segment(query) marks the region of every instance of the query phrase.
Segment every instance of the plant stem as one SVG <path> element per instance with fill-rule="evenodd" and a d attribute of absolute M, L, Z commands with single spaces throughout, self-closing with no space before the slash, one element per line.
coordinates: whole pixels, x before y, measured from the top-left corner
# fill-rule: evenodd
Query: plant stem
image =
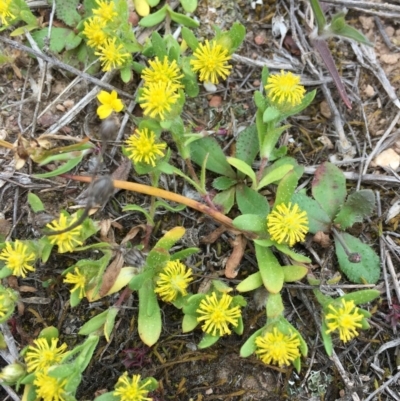
<path fill-rule="evenodd" d="M 326 25 L 326 19 L 323 12 L 319 2 L 318 0 L 310 0 L 310 2 L 316 21 L 318 28 L 318 35 L 322 35 L 323 32 Z"/>

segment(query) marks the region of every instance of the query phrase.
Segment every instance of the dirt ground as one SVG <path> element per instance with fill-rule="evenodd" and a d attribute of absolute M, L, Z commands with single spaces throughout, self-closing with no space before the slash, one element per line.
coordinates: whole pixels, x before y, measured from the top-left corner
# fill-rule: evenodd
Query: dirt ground
<path fill-rule="evenodd" d="M 329 16 L 347 6 L 347 21 L 362 31 L 375 45 L 369 52 L 341 39 L 329 39 L 328 43 L 352 104 L 351 111 L 343 104 L 329 74 L 307 39 L 313 25 L 308 1 L 279 0 L 249 1 L 200 0 L 195 15 L 202 24 L 196 32 L 199 38 L 211 37 L 213 24 L 227 30 L 235 20 L 245 25 L 247 31 L 246 40 L 235 56 L 233 72 L 226 83 L 219 85 L 217 93 L 209 94 L 202 88 L 200 96 L 185 106 L 183 118 L 205 128 L 217 115 L 221 127 L 228 130 L 226 145 L 236 136 L 239 129 L 253 123 L 256 109 L 252 97 L 260 85 L 261 67 L 266 64 L 272 72 L 288 69 L 301 76 L 307 90 L 317 88 L 317 97 L 306 111 L 290 120 L 291 127 L 282 139 L 289 147 L 289 154 L 307 167 L 302 182 L 306 186 L 317 165 L 327 160 L 337 163 L 347 174 L 349 190 L 358 186 L 373 189 L 379 196 L 379 208 L 371 218 L 352 230 L 372 245 L 381 258 L 384 273 L 377 285 L 382 294 L 371 319 L 371 330 L 364 332 L 347 346 L 335 342 L 336 358 L 328 358 L 316 334 L 318 330 L 312 315 L 315 308 L 311 290 L 304 284 L 286 285 L 283 295 L 288 320 L 301 332 L 311 349 L 299 375 L 294 370 L 267 367 L 254 356 L 242 360 L 238 351 L 246 338 L 265 323 L 265 312 L 257 308 L 257 294 L 246 294 L 248 305 L 242 313 L 246 324 L 243 336 L 231 335 L 207 350 L 197 350 L 196 345 L 202 337 L 199 329 L 187 335 L 180 332 L 181 312 L 163 303 L 163 330 L 161 340 L 151 349 L 143 345 L 137 335 L 137 298 L 132 294 L 119 317 L 110 344 L 102 339 L 84 376 L 76 399 L 91 400 L 101 389 L 109 391 L 125 367 L 132 373 L 155 377 L 160 383 L 159 389 L 151 394 L 154 400 L 208 401 L 317 400 L 400 400 L 398 331 L 400 314 L 392 315 L 390 305 L 399 306 L 400 236 L 397 229 L 400 215 L 395 207 L 399 199 L 400 129 L 400 102 L 397 98 L 400 80 L 400 3 L 394 0 L 388 3 L 378 1 L 360 2 L 332 0 L 323 4 Z M 119 296 L 112 296 L 91 304 L 84 300 L 76 309 L 68 307 L 69 291 L 60 278 L 60 272 L 76 262 L 76 255 L 54 253 L 47 264 L 37 268 L 35 274 L 17 282 L 8 279 L 6 284 L 20 289 L 23 302 L 10 323 L 17 345 L 22 348 L 35 338 L 45 326 L 54 325 L 59 328 L 62 340 L 72 346 L 82 339 L 77 333 L 84 322 L 111 306 Z M 40 237 L 40 219 L 51 219 L 60 209 L 74 206 L 74 199 L 84 190 L 84 186 L 64 179 L 34 179 L 32 173 L 41 171 L 37 165 L 30 163 L 16 171 L 13 153 L 0 147 L 0 232 L 13 238 L 30 239 Z M 19 134 L 28 138 L 35 113 L 39 68 L 35 59 L 0 42 L 3 47 L 15 57 L 15 63 L 0 67 L 0 138 L 14 144 Z M 165 231 L 179 224 L 193 230 L 201 224 L 200 243 L 201 253 L 191 258 L 190 264 L 203 264 L 205 277 L 223 277 L 224 263 L 232 251 L 230 233 L 225 233 L 212 245 L 201 244 L 201 236 L 213 231 L 218 225 L 196 212 L 187 209 L 182 212 L 158 215 L 150 243 L 155 243 Z M 64 95 L 62 99 L 37 121 L 34 137 L 42 135 L 92 88 L 92 83 L 82 80 Z M 94 138 L 99 125 L 94 101 L 58 132 L 65 137 Z M 330 278 L 338 270 L 334 250 L 308 244 L 297 249 L 313 258 L 313 270 Z M 148 197 L 121 190 L 94 219 L 118 218 L 125 203 L 137 203 L 145 208 Z M 45 84 L 43 100 L 38 109 L 39 113 L 75 78 L 55 67 L 51 69 L 52 80 Z M 130 213 L 112 229 L 117 244 L 131 228 L 146 223 L 140 213 Z M 248 248 L 236 279 L 227 281 L 233 286 L 255 270 L 255 254 Z M 112 173 L 123 162 L 119 140 L 106 156 L 106 166 Z M 46 213 L 34 217 L 27 203 L 27 195 L 30 191 L 40 196 L 46 207 Z M 109 83 L 133 95 L 141 79 L 137 76 L 128 84 L 123 84 L 117 76 Z M 288 31 L 284 38 L 271 34 L 277 16 L 281 16 Z M 145 179 L 125 170 L 118 177 L 141 183 L 148 183 Z M 75 170 L 76 174 L 87 175 L 90 168 L 90 158 L 86 158 Z M 130 121 L 125 125 L 124 137 L 131 133 L 134 125 Z M 45 289 L 41 283 L 51 278 L 56 279 L 51 287 Z M 339 284 L 347 291 L 349 283 L 343 277 Z M 9 399 L 6 390 L 0 390 L 0 399 Z M 394 267 L 394 277 L 387 268 L 388 263 Z M 7 30 L 0 35 L 8 38 Z"/>

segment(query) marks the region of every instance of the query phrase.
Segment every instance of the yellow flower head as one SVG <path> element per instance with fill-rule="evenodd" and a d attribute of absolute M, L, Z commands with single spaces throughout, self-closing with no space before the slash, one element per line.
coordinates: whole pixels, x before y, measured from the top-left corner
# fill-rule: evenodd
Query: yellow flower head
<path fill-rule="evenodd" d="M 106 39 L 103 45 L 98 45 L 98 51 L 94 54 L 99 56 L 102 66 L 103 71 L 109 71 L 115 68 L 121 67 L 124 63 L 125 64 L 130 56 L 130 53 L 124 52 L 124 48 L 123 45 L 115 43 L 117 39 L 117 37 Z"/>
<path fill-rule="evenodd" d="M 176 90 L 183 87 L 180 80 L 183 76 L 175 60 L 169 63 L 167 55 L 165 56 L 163 62 L 160 61 L 157 56 L 154 60 L 149 60 L 150 67 L 144 69 L 141 74 L 142 78 L 145 82 L 145 85 L 152 83 L 164 82 L 168 84 Z"/>
<path fill-rule="evenodd" d="M 301 211 L 297 204 L 292 205 L 290 202 L 288 206 L 281 204 L 275 207 L 275 209 L 267 216 L 267 223 L 268 231 L 272 239 L 278 243 L 286 243 L 292 246 L 297 242 L 304 241 L 305 235 L 308 231 L 308 219 L 306 211 Z"/>
<path fill-rule="evenodd" d="M 151 164 L 154 168 L 155 164 L 156 156 L 164 156 L 162 150 L 166 148 L 166 143 L 161 143 L 157 144 L 155 134 L 154 132 L 145 128 L 141 130 L 136 129 L 134 133 L 127 139 L 126 144 L 126 150 L 128 154 L 128 158 L 132 160 L 136 163 L 143 162 L 147 164 Z"/>
<path fill-rule="evenodd" d="M 43 401 L 66 401 L 66 396 L 65 387 L 67 383 L 66 379 L 62 380 L 48 375 L 44 373 L 37 373 L 34 382 L 33 382 L 36 388 L 37 399 L 43 399 Z"/>
<path fill-rule="evenodd" d="M 79 298 L 81 299 L 83 298 L 85 293 L 86 277 L 81 273 L 80 272 L 78 267 L 75 267 L 74 272 L 76 273 L 67 273 L 65 278 L 63 279 L 64 283 L 73 284 L 75 284 L 73 288 L 69 291 L 71 292 L 75 292 L 73 291 L 79 290 Z"/>
<path fill-rule="evenodd" d="M 106 23 L 104 20 L 98 17 L 92 17 L 84 22 L 84 28 L 83 33 L 87 39 L 87 45 L 94 48 L 97 48 L 105 43 L 107 38 L 107 35 L 104 30 Z"/>
<path fill-rule="evenodd" d="M 146 388 L 150 381 L 150 379 L 143 383 L 141 383 L 141 375 L 133 375 L 131 380 L 127 377 L 128 375 L 126 371 L 118 380 L 115 386 L 115 390 L 113 393 L 114 396 L 120 397 L 120 401 L 152 401 L 152 398 L 146 397 L 149 391 Z"/>
<path fill-rule="evenodd" d="M 64 233 L 60 234 L 50 235 L 48 236 L 50 243 L 54 245 L 58 245 L 58 249 L 59 253 L 72 252 L 78 245 L 82 245 L 84 243 L 78 239 L 80 236 L 82 226 L 78 226 Z M 68 219 L 65 214 L 61 214 L 59 220 L 60 221 L 55 220 L 46 226 L 48 228 L 53 231 L 61 231 L 67 228 L 73 224 L 77 219 L 77 217 L 73 217 L 72 219 Z"/>
<path fill-rule="evenodd" d="M 226 334 L 231 334 L 231 331 L 228 326 L 229 323 L 234 327 L 238 326 L 241 315 L 240 306 L 230 307 L 233 297 L 225 293 L 218 299 L 216 294 L 214 291 L 211 295 L 207 295 L 200 303 L 199 307 L 196 312 L 200 315 L 197 319 L 198 322 L 204 321 L 202 328 L 203 331 L 214 336 L 222 336 Z"/>
<path fill-rule="evenodd" d="M 187 295 L 186 289 L 192 280 L 193 282 L 192 271 L 179 261 L 169 261 L 160 274 L 156 284 L 155 292 L 159 294 L 161 299 L 165 302 L 174 302 L 180 293 L 183 296 Z"/>
<path fill-rule="evenodd" d="M 293 361 L 300 356 L 299 348 L 300 344 L 300 341 L 297 334 L 293 333 L 286 335 L 281 332 L 275 327 L 274 327 L 272 332 L 268 332 L 261 336 L 256 337 L 255 342 L 257 348 L 255 352 L 265 364 L 275 364 L 281 367 L 288 365 Z"/>
<path fill-rule="evenodd" d="M 340 339 L 345 343 L 358 335 L 357 329 L 362 327 L 362 323 L 363 315 L 359 312 L 359 308 L 355 306 L 354 301 L 346 301 L 345 299 L 341 299 L 342 307 L 334 307 L 331 303 L 329 306 L 331 313 L 326 314 L 325 319 L 326 324 L 328 328 L 326 332 L 327 334 L 332 332 L 338 329 Z"/>
<path fill-rule="evenodd" d="M 227 50 L 220 45 L 213 41 L 210 43 L 207 39 L 204 44 L 200 44 L 193 54 L 194 58 L 190 61 L 193 71 L 201 73 L 199 77 L 200 81 L 210 82 L 214 84 L 218 84 L 220 78 L 225 79 L 229 76 L 232 66 L 227 63 L 231 58 Z"/>
<path fill-rule="evenodd" d="M 268 77 L 267 82 L 265 86 L 268 96 L 271 101 L 277 105 L 293 107 L 299 105 L 302 101 L 306 92 L 304 87 L 300 83 L 300 77 L 292 74 L 290 71 L 286 73 L 282 70 L 280 74 L 273 74 Z"/>
<path fill-rule="evenodd" d="M 27 245 L 17 239 L 12 246 L 11 242 L 6 242 L 5 247 L 0 254 L 0 260 L 5 260 L 5 266 L 13 272 L 13 275 L 25 278 L 27 271 L 33 271 L 35 270 L 31 263 L 35 261 L 35 254 L 29 251 Z"/>
<path fill-rule="evenodd" d="M 171 111 L 172 106 L 175 104 L 179 97 L 179 94 L 175 92 L 175 87 L 168 83 L 162 81 L 157 83 L 151 83 L 143 87 L 142 93 L 139 99 L 140 105 L 144 111 L 144 115 L 149 115 L 150 117 L 155 118 L 159 117 L 161 121 L 165 119 L 165 113 Z"/>
<path fill-rule="evenodd" d="M 11 20 L 15 18 L 15 15 L 12 14 L 10 10 L 11 6 L 12 0 L 2 0 L 0 3 L 0 17 L 1 23 L 5 26 L 9 25 L 9 21 L 7 20 Z"/>
<path fill-rule="evenodd" d="M 27 365 L 28 372 L 42 372 L 46 370 L 53 365 L 58 364 L 61 360 L 65 353 L 67 346 L 65 343 L 57 348 L 58 339 L 54 338 L 51 339 L 51 344 L 44 338 L 39 338 L 33 341 L 33 345 L 28 347 L 28 350 L 25 355 L 25 361 Z"/>
<path fill-rule="evenodd" d="M 112 111 L 119 112 L 124 108 L 123 102 L 118 98 L 118 93 L 113 89 L 111 93 L 105 91 L 101 91 L 97 96 L 97 98 L 101 104 L 97 109 L 97 113 L 100 119 L 104 119 L 111 115 Z"/>
<path fill-rule="evenodd" d="M 96 0 L 96 4 L 98 5 L 98 9 L 93 9 L 93 14 L 102 20 L 106 22 L 111 21 L 116 17 L 118 16 L 118 14 L 115 9 L 115 5 L 114 1 L 109 2 L 104 0 Z"/>

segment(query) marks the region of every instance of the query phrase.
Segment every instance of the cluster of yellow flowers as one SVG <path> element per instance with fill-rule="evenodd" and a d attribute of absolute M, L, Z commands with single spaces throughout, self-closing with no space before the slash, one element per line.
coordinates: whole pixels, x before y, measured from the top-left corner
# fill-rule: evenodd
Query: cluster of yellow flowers
<path fill-rule="evenodd" d="M 116 10 L 114 1 L 96 0 L 97 8 L 93 9 L 93 16 L 88 19 L 84 22 L 84 26 L 83 33 L 87 40 L 87 45 L 91 47 L 95 50 L 95 55 L 99 56 L 102 66 L 102 71 L 109 71 L 122 66 L 129 61 L 131 56 L 130 53 L 125 51 L 124 47 L 117 38 L 110 25 L 118 15 Z"/>

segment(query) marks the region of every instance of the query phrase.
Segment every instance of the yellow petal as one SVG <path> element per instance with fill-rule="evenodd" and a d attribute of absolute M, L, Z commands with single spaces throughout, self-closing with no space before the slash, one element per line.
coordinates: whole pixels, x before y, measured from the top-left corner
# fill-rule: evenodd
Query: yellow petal
<path fill-rule="evenodd" d="M 112 109 L 113 107 L 114 111 L 119 112 L 124 108 L 124 106 L 121 100 L 119 99 L 115 99 L 114 101 L 113 99 L 112 105 Z"/>
<path fill-rule="evenodd" d="M 108 104 L 106 104 L 99 106 L 97 109 L 97 113 L 100 119 L 104 119 L 108 117 L 112 112 L 113 111 L 112 107 Z"/>
<path fill-rule="evenodd" d="M 109 103 L 112 96 L 112 95 L 105 91 L 99 91 L 101 92 L 97 95 L 97 99 L 98 99 L 100 103 L 104 104 L 105 103 Z"/>
<path fill-rule="evenodd" d="M 135 9 L 139 16 L 144 17 L 150 14 L 150 7 L 146 0 L 134 0 Z"/>

